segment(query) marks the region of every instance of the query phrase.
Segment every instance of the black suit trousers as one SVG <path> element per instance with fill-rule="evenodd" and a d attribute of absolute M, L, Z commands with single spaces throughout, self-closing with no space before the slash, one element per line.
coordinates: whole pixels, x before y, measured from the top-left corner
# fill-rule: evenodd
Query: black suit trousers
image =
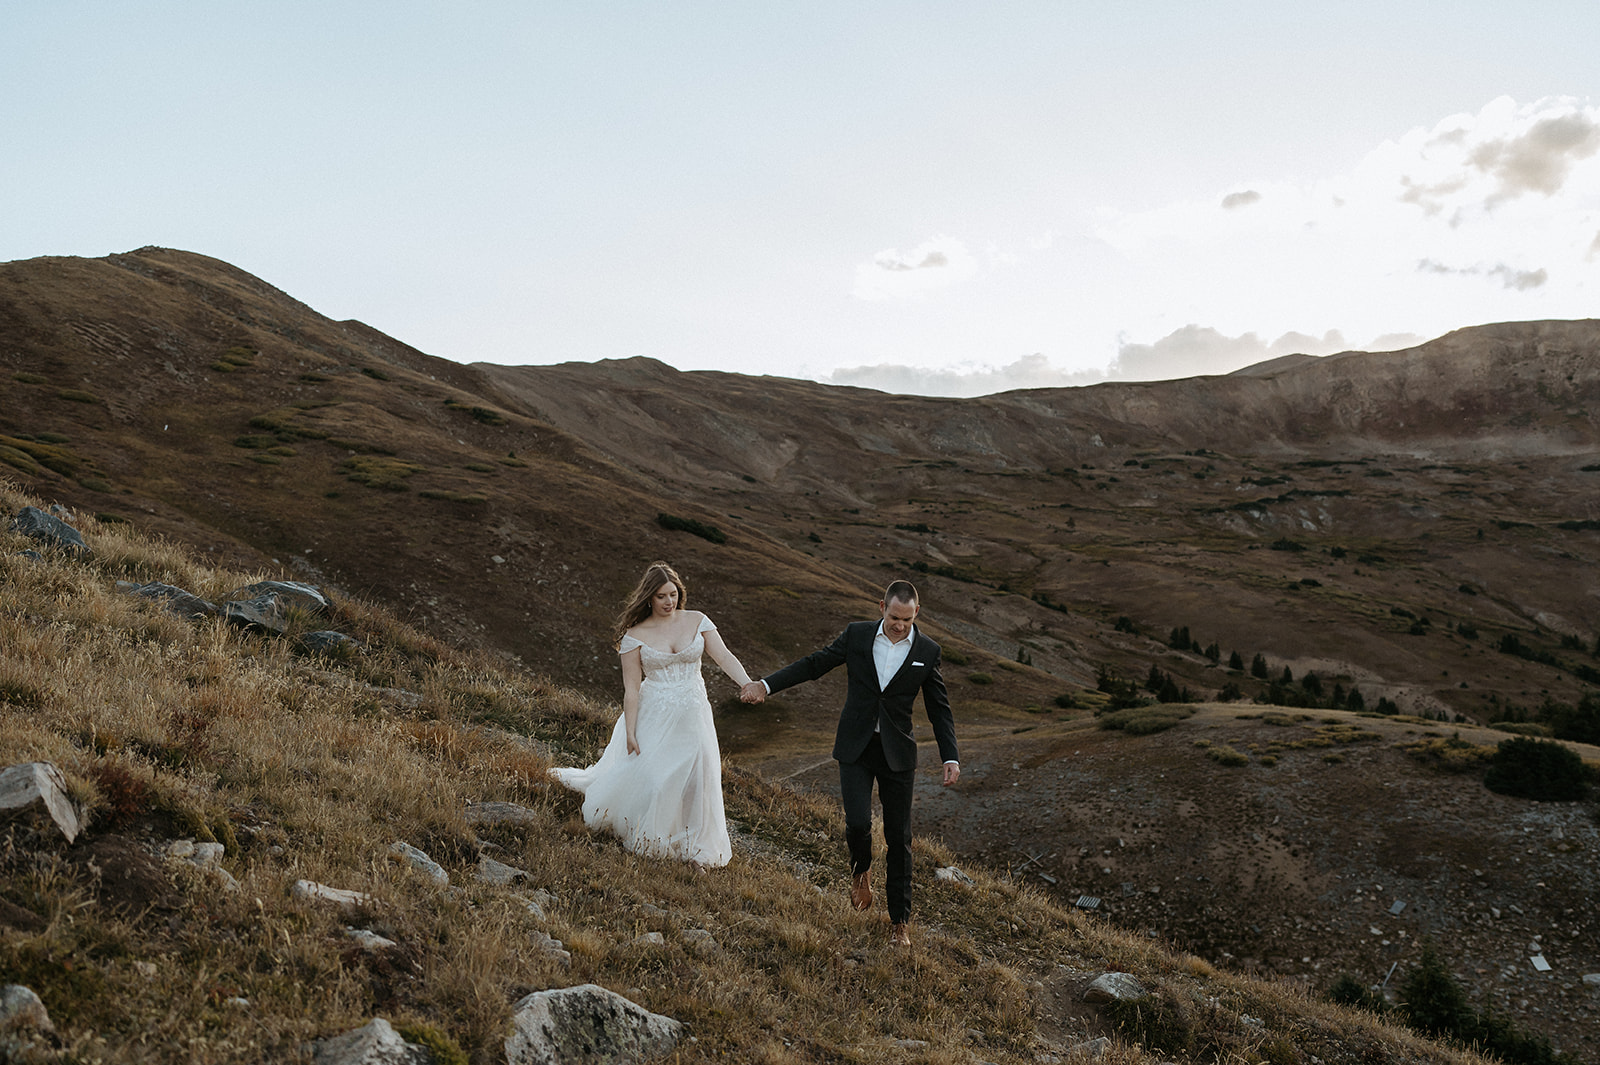
<path fill-rule="evenodd" d="M 890 768 L 885 758 L 880 737 L 875 733 L 860 757 L 856 761 L 839 763 L 842 802 L 845 813 L 847 841 L 853 874 L 869 870 L 872 860 L 871 819 L 872 790 L 875 782 L 882 808 L 886 851 L 886 886 L 889 917 L 895 923 L 908 921 L 911 910 L 911 813 L 915 769 L 897 771 Z"/>

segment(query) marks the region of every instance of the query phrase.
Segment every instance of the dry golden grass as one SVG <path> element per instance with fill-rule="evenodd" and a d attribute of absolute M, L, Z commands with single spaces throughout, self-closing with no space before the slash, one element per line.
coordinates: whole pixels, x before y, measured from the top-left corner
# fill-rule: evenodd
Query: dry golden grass
<path fill-rule="evenodd" d="M 116 579 L 161 580 L 213 598 L 261 576 L 216 571 L 124 527 L 84 522 L 96 560 L 21 559 L 21 538 L 0 532 L 0 765 L 43 759 L 60 765 L 88 820 L 74 848 L 18 823 L 0 827 L 0 899 L 37 916 L 39 928 L 0 924 L 0 972 L 42 996 L 61 1037 L 39 1060 L 208 1063 L 304 1060 L 306 1041 L 349 1030 L 376 1015 L 432 1033 L 476 1062 L 500 1061 L 511 1004 L 528 991 L 594 981 L 687 1023 L 696 1037 L 675 1059 L 765 1062 L 1029 1062 L 1096 1033 L 1044 1027 L 1038 989 L 1064 972 L 1132 971 L 1183 1015 L 1184 1033 L 1163 1035 L 1126 1018 L 1106 1062 L 1156 1061 L 1184 1046 L 1220 1061 L 1474 1061 L 1284 987 L 1236 977 L 1057 905 L 1036 891 L 977 872 L 971 888 L 932 878 L 931 867 L 955 862 L 940 844 L 918 841 L 917 947 L 908 957 L 888 950 L 885 924 L 850 911 L 838 810 L 729 766 L 724 786 L 739 840 L 732 864 L 714 872 L 636 856 L 582 827 L 577 797 L 545 780 L 551 761 L 583 762 L 600 748 L 616 709 L 442 645 L 364 603 L 339 601 L 331 623 L 361 638 L 367 650 L 344 660 L 299 658 L 291 640 L 247 635 L 215 620 L 191 624 L 115 589 Z M 222 841 L 236 892 L 210 874 L 157 857 L 160 845 L 176 837 Z M 349 914 L 290 896 L 300 878 L 369 893 L 372 902 Z M 529 824 L 473 828 L 463 816 L 468 802 L 510 800 L 535 811 Z M 396 839 L 424 849 L 450 873 L 450 887 L 436 886 L 387 853 Z M 482 852 L 529 872 L 528 887 L 490 887 L 472 875 Z M 344 933 L 366 927 L 400 946 L 367 954 Z M 110 867 L 107 846 L 148 877 L 139 892 Z M 540 932 L 564 941 L 570 970 L 533 946 Z M 522 900 L 536 886 L 555 895 L 541 921 Z M 32 501 L 0 486 L 6 513 Z M 716 940 L 710 949 L 685 933 L 704 929 Z M 640 944 L 643 932 L 661 932 L 663 945 Z"/>

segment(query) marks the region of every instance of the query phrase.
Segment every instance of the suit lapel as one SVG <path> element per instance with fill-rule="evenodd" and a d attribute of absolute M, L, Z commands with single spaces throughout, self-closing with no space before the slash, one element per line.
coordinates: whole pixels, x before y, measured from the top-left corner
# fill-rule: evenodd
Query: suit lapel
<path fill-rule="evenodd" d="M 919 629 L 914 628 L 912 634 L 909 638 L 911 645 L 904 660 L 884 690 L 886 692 L 901 682 L 913 667 L 914 662 L 918 662 L 918 648 L 923 639 Z"/>

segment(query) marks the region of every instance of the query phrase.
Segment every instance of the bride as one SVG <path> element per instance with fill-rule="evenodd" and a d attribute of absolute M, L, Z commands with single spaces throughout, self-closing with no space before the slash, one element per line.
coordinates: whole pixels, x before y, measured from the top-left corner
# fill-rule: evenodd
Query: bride
<path fill-rule="evenodd" d="M 720 753 L 700 663 L 704 651 L 741 687 L 751 679 L 705 614 L 685 609 L 687 596 L 683 580 L 668 563 L 657 561 L 647 569 L 617 621 L 616 635 L 624 681 L 623 712 L 599 761 L 586 768 L 552 768 L 551 777 L 584 795 L 583 816 L 588 827 L 614 830 L 628 849 L 651 856 L 680 858 L 704 866 L 725 866 L 732 855 L 723 806 Z"/>

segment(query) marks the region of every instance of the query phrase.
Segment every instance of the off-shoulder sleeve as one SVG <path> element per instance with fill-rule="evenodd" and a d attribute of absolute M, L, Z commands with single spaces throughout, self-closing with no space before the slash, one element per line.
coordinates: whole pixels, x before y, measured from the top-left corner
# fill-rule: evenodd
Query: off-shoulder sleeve
<path fill-rule="evenodd" d="M 708 616 L 702 614 L 702 619 L 698 627 L 697 632 L 704 632 L 717 629 L 715 625 Z"/>
<path fill-rule="evenodd" d="M 637 648 L 643 646 L 643 642 L 625 633 L 621 639 L 618 648 L 619 655 L 625 654 Z"/>

